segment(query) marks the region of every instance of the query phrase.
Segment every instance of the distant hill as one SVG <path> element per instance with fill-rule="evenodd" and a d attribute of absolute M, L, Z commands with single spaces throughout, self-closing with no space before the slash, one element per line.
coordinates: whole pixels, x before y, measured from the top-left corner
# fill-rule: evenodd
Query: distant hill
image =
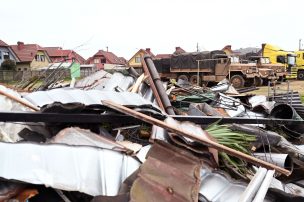
<path fill-rule="evenodd" d="M 248 47 L 246 48 L 242 48 L 234 50 L 232 51 L 234 52 L 241 55 L 248 53 L 254 52 L 255 53 L 259 52 L 260 50 L 260 48 Z"/>

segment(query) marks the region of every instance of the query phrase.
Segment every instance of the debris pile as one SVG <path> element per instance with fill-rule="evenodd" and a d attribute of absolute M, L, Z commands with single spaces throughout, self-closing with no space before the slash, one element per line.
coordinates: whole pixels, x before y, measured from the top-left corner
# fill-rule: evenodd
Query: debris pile
<path fill-rule="evenodd" d="M 62 201 L 66 202 L 83 201 L 99 202 L 104 201 L 199 201 L 203 202 L 212 201 L 304 201 L 304 178 L 302 174 L 304 169 L 303 124 L 303 105 L 299 102 L 298 95 L 288 93 L 263 96 L 240 94 L 226 80 L 211 88 L 196 86 L 184 80 L 162 82 L 150 56 L 146 56 L 142 59 L 144 74 L 140 75 L 130 68 L 128 72 L 114 72 L 113 74 L 101 71 L 75 82 L 72 86 L 20 94 L 0 85 L 1 116 L 0 133 L 0 159 L 2 165 L 0 169 L 0 201 Z"/>

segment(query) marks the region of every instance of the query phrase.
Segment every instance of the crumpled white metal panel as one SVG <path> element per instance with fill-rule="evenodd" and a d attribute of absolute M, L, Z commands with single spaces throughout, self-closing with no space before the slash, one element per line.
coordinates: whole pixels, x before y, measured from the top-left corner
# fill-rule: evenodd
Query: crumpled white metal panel
<path fill-rule="evenodd" d="M 46 186 L 58 189 L 70 191 L 79 191 L 93 196 L 100 195 L 104 195 L 113 196 L 117 194 L 121 183 L 139 167 L 140 163 L 132 157 L 126 155 L 115 151 L 83 146 L 70 146 L 54 144 L 50 144 L 14 143 L 0 143 L 0 177 L 36 184 L 43 184 Z"/>

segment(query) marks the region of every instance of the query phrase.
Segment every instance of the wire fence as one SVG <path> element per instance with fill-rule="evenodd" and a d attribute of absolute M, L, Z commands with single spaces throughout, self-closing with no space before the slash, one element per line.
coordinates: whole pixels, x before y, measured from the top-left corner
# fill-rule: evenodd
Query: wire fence
<path fill-rule="evenodd" d="M 54 70 L 46 70 L 48 71 L 43 70 L 23 71 L 1 70 L 0 71 L 0 82 L 16 82 L 24 80 L 27 80 L 33 77 L 38 76 L 36 77 L 43 76 L 47 76 L 53 73 Z M 81 77 L 85 77 L 90 75 L 97 71 L 89 68 L 87 69 L 81 69 L 80 71 L 80 75 Z M 61 71 L 60 74 L 64 74 L 65 79 L 66 78 L 70 78 L 71 76 L 70 70 L 68 69 L 64 69 L 66 70 L 59 70 Z"/>

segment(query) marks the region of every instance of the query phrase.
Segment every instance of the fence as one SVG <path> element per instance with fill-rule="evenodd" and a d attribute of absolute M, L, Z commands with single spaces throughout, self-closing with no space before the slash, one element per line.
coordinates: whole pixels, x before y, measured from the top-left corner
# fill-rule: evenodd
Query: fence
<path fill-rule="evenodd" d="M 4 70 L 0 70 L 0 82 L 10 82 L 26 80 L 32 78 L 30 77 L 39 76 L 44 76 L 46 77 L 53 73 L 54 70 L 50 70 L 44 71 L 46 70 L 35 71 L 37 70 L 29 71 L 18 71 Z M 89 68 L 83 68 L 85 69 L 81 69 L 80 72 L 81 77 L 85 77 L 90 75 L 95 72 L 97 71 Z M 70 70 L 66 69 L 67 70 L 60 70 L 60 75 L 63 74 L 65 78 L 70 78 Z"/>

